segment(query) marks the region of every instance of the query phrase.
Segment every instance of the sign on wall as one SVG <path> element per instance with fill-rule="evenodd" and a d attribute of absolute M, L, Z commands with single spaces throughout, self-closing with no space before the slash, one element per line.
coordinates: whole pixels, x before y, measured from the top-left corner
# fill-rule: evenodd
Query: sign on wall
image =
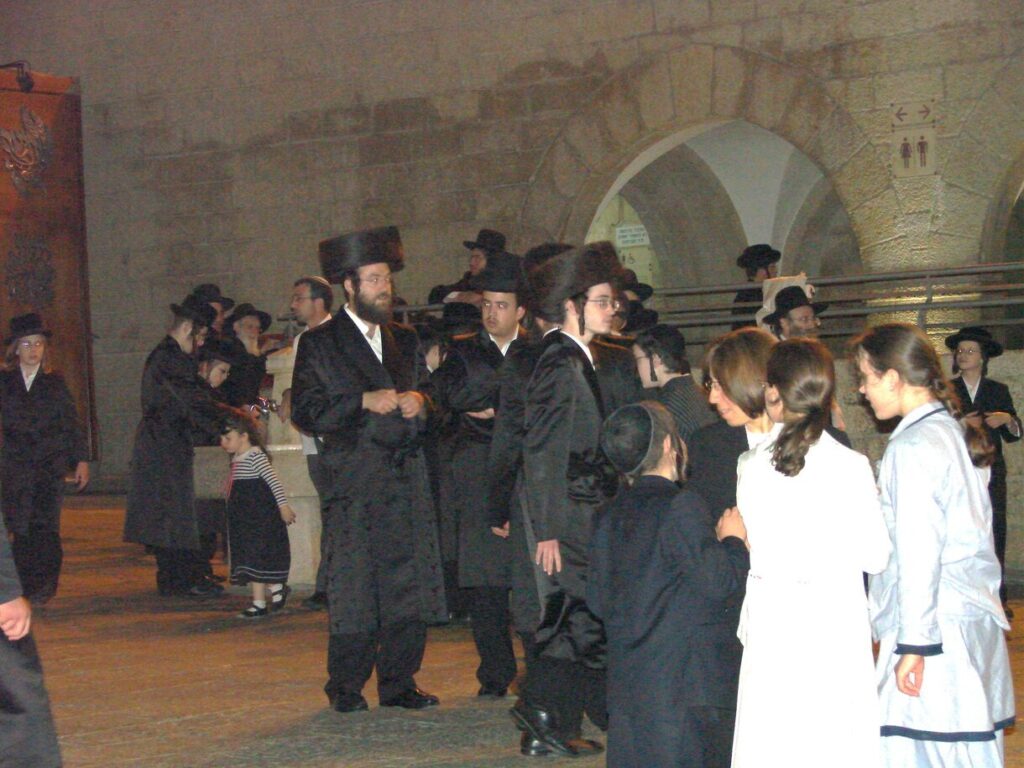
<path fill-rule="evenodd" d="M 891 146 L 891 165 L 894 178 L 902 178 L 935 174 L 938 170 L 938 147 L 936 125 L 936 107 L 934 99 L 895 103 L 890 105 L 890 117 L 892 129 Z"/>
<path fill-rule="evenodd" d="M 615 227 L 615 244 L 617 248 L 624 248 L 642 246 L 646 246 L 650 244 L 649 236 L 645 226 L 641 224 L 634 225 L 619 225 Z"/>

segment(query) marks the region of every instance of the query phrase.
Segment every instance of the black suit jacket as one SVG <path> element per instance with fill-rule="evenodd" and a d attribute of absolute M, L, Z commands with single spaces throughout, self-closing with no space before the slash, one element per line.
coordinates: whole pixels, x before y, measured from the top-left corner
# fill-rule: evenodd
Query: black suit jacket
<path fill-rule="evenodd" d="M 594 356 L 596 372 L 600 387 L 603 407 L 606 417 L 623 405 L 636 403 L 644 399 L 644 391 L 636 367 L 636 362 L 630 349 L 610 341 L 595 338 L 589 346 Z"/>

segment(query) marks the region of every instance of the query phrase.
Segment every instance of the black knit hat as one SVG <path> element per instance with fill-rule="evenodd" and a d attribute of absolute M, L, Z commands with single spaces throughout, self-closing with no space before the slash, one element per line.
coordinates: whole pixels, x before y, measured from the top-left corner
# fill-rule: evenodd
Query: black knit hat
<path fill-rule="evenodd" d="M 755 270 L 761 268 L 765 268 L 771 264 L 778 262 L 781 257 L 781 253 L 767 244 L 755 244 L 746 248 L 738 258 L 736 264 L 741 268 L 749 270 Z"/>
<path fill-rule="evenodd" d="M 987 329 L 977 326 L 963 327 L 961 330 L 945 339 L 945 345 L 954 353 L 961 341 L 972 341 L 979 344 L 988 359 L 1000 356 L 1003 352 L 1003 347 L 995 340 Z"/>
<path fill-rule="evenodd" d="M 360 267 L 378 263 L 387 264 L 392 272 L 399 272 L 404 267 L 404 252 L 398 228 L 394 226 L 389 226 L 343 234 L 323 241 L 319 245 L 319 258 L 324 276 L 332 283 L 341 283 L 346 273 L 354 271 Z"/>

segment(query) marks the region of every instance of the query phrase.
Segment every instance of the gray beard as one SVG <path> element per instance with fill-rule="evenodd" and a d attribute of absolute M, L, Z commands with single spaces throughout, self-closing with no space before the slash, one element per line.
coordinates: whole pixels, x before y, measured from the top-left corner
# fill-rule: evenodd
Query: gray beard
<path fill-rule="evenodd" d="M 382 309 L 373 304 L 364 302 L 362 299 L 361 294 L 357 292 L 354 296 L 354 311 L 356 315 L 365 322 L 376 325 L 382 325 L 388 323 L 392 318 L 392 310 L 390 306 L 386 309 Z"/>

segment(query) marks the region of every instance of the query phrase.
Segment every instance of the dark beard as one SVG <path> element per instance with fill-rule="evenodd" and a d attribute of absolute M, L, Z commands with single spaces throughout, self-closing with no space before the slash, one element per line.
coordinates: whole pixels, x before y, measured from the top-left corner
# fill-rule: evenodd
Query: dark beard
<path fill-rule="evenodd" d="M 382 325 L 388 323 L 392 318 L 392 309 L 389 303 L 388 309 L 383 309 L 374 304 L 365 302 L 362 299 L 361 292 L 357 292 L 354 297 L 354 311 L 356 315 L 366 323 L 377 325 Z"/>

